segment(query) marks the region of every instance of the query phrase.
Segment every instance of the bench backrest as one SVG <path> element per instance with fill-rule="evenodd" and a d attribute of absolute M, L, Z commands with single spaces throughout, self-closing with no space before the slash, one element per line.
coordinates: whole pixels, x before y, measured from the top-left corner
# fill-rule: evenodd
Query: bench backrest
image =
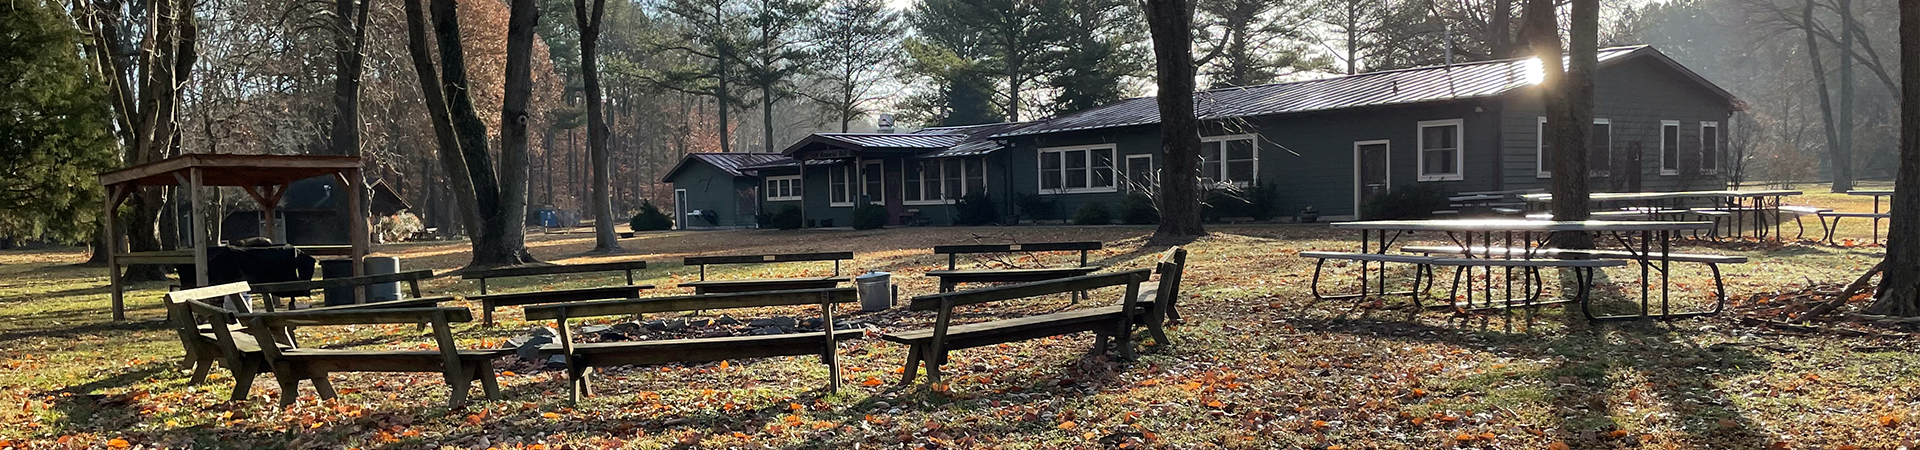
<path fill-rule="evenodd" d="M 831 252 L 776 254 L 746 255 L 692 256 L 683 258 L 683 265 L 700 267 L 700 279 L 704 281 L 706 277 L 706 265 L 747 264 L 788 262 L 834 261 L 834 276 L 839 276 L 841 269 L 841 261 L 854 259 L 855 252 Z"/>
<path fill-rule="evenodd" d="M 833 303 L 850 303 L 859 300 L 855 288 L 837 288 L 733 293 L 557 303 L 525 307 L 524 311 L 526 320 L 565 320 L 569 318 L 721 309 L 775 306 L 816 305 L 828 306 Z"/>
<path fill-rule="evenodd" d="M 194 359 L 200 340 L 199 324 L 203 321 L 212 325 L 218 335 L 233 319 L 231 312 L 223 308 L 217 307 L 201 312 L 194 309 L 191 303 L 200 302 L 204 305 L 209 302 L 238 305 L 247 305 L 245 295 L 249 290 L 249 285 L 245 281 L 170 292 L 166 296 L 166 305 L 170 320 L 189 357 Z"/>
<path fill-rule="evenodd" d="M 1053 294 L 1085 291 L 1103 287 L 1127 285 L 1131 291 L 1128 296 L 1137 295 L 1137 286 L 1151 276 L 1152 269 L 1136 269 L 1131 271 L 1088 275 L 1045 281 L 925 295 L 912 298 L 909 310 L 940 310 L 944 313 L 953 307 Z"/>
<path fill-rule="evenodd" d="M 1080 251 L 1080 266 L 1088 265 L 1088 251 L 1103 249 L 1103 243 L 1099 241 L 1080 241 L 1076 242 L 1057 242 L 1014 244 L 969 244 L 936 246 L 932 248 L 933 253 L 948 255 L 949 263 L 948 271 L 955 269 L 958 255 L 963 254 L 1029 252 L 1064 251 Z"/>
<path fill-rule="evenodd" d="M 266 297 L 266 309 L 270 312 L 275 311 L 277 300 L 282 297 L 309 296 L 313 290 L 320 289 L 369 286 L 380 284 L 402 282 L 408 283 L 412 296 L 417 299 L 422 296 L 418 281 L 434 277 L 433 270 L 417 270 L 413 271 L 385 274 L 328 278 L 319 280 L 254 284 L 251 288 Z"/>
<path fill-rule="evenodd" d="M 1157 303 L 1156 314 L 1165 314 L 1173 311 L 1180 298 L 1180 290 L 1187 254 L 1187 249 L 1176 246 L 1164 253 L 1154 269 L 1159 277 L 1155 293 L 1155 299 Z"/>
<path fill-rule="evenodd" d="M 431 323 L 438 350 L 447 360 L 447 368 L 459 368 L 458 349 L 454 344 L 450 323 L 472 321 L 472 313 L 465 308 L 449 307 L 433 308 L 406 308 L 371 310 L 313 310 L 244 314 L 238 314 L 235 318 L 249 326 L 249 330 L 259 342 L 269 363 L 274 363 L 284 355 L 277 346 L 264 344 L 270 342 L 284 342 L 294 348 L 291 327 Z"/>
<path fill-rule="evenodd" d="M 561 274 L 641 270 L 647 268 L 646 261 L 625 261 L 619 262 L 580 264 L 523 266 L 462 272 L 461 279 L 478 279 Z"/>
<path fill-rule="evenodd" d="M 467 271 L 461 274 L 462 279 L 478 280 L 482 294 L 489 294 L 486 279 L 495 278 L 600 272 L 625 271 L 627 285 L 634 284 L 633 271 L 646 269 L 647 265 L 646 261 L 624 261 L 616 262 L 583 264 L 523 266 L 481 270 Z"/>

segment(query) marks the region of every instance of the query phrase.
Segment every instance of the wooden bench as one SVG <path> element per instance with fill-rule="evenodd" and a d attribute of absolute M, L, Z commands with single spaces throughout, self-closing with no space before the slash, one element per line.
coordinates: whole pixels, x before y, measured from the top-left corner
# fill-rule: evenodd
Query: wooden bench
<path fill-rule="evenodd" d="M 854 252 L 823 252 L 816 253 L 706 256 L 688 257 L 683 259 L 683 265 L 699 267 L 699 281 L 679 283 L 679 287 L 691 287 L 698 294 L 729 293 L 763 291 L 818 289 L 832 288 L 851 279 L 841 275 L 841 261 L 854 259 Z M 798 277 L 722 280 L 707 280 L 707 265 L 779 263 L 812 261 L 832 261 L 834 265 L 833 275 L 828 277 Z"/>
<path fill-rule="evenodd" d="M 264 283 L 251 285 L 253 292 L 262 294 L 267 312 L 277 311 L 277 304 L 281 298 L 287 298 L 287 309 L 294 310 L 293 297 L 310 297 L 312 290 L 334 288 L 362 288 L 373 285 L 402 282 L 408 283 L 412 298 L 422 297 L 418 281 L 434 277 L 433 270 L 418 270 L 389 274 L 340 277 L 309 281 L 301 281 L 274 283 Z M 356 293 L 356 304 L 360 301 L 360 295 Z"/>
<path fill-rule="evenodd" d="M 1081 276 L 1097 272 L 1105 267 L 1088 265 L 1088 251 L 1103 249 L 1103 243 L 1096 241 L 1019 244 L 974 244 L 937 246 L 932 249 L 933 253 L 948 255 L 949 269 L 929 271 L 924 275 L 939 278 L 940 292 L 952 292 L 957 284 L 992 282 L 1021 283 Z M 1079 267 L 1018 269 L 975 269 L 963 270 L 957 269 L 957 257 L 963 254 L 1011 253 L 1016 252 L 1049 252 L 1054 251 L 1079 251 L 1080 261 Z"/>
<path fill-rule="evenodd" d="M 499 388 L 492 369 L 494 360 L 514 353 L 514 349 L 460 349 L 454 343 L 450 323 L 472 321 L 471 312 L 464 308 L 402 308 L 369 310 L 311 310 L 237 315 L 240 322 L 248 324 L 256 341 L 292 341 L 292 327 L 430 323 L 437 350 L 375 350 L 333 349 L 263 346 L 262 350 L 280 385 L 280 405 L 290 405 L 296 400 L 299 380 L 310 380 L 321 399 L 329 399 L 337 397 L 326 376 L 333 372 L 440 372 L 452 390 L 448 403 L 452 409 L 465 406 L 472 381 L 479 380 L 488 399 L 499 399 Z"/>
<path fill-rule="evenodd" d="M 477 280 L 482 295 L 490 294 L 487 280 L 493 278 L 504 278 L 534 276 L 546 276 L 568 274 L 625 271 L 627 285 L 634 285 L 634 271 L 647 268 L 646 261 L 625 261 L 618 262 L 564 265 L 546 265 L 520 266 L 462 272 L 461 279 Z"/>
<path fill-rule="evenodd" d="M 587 368 L 678 362 L 698 362 L 780 356 L 820 355 L 830 370 L 829 390 L 838 390 L 841 376 L 835 342 L 863 336 L 864 330 L 835 330 L 834 304 L 857 302 L 857 291 L 851 287 L 818 289 L 753 292 L 563 303 L 528 307 L 525 312 L 529 320 L 555 320 L 559 342 L 541 347 L 543 353 L 566 355 L 569 401 L 577 403 L 582 396 L 592 395 Z M 659 340 L 574 343 L 568 321 L 573 318 L 718 309 L 746 308 L 797 305 L 820 305 L 823 330 L 819 333 L 804 333 Z"/>
<path fill-rule="evenodd" d="M 464 296 L 467 300 L 480 301 L 484 325 L 491 326 L 495 324 L 494 311 L 497 307 L 530 305 L 563 302 L 640 297 L 642 291 L 655 287 L 651 285 L 635 285 L 633 271 L 646 269 L 647 264 L 644 260 L 619 262 L 567 265 L 523 266 L 465 272 L 460 277 L 477 281 L 482 295 Z M 626 285 L 616 286 L 493 294 L 489 292 L 487 279 L 534 276 L 546 276 L 583 273 L 624 271 L 626 276 Z"/>
<path fill-rule="evenodd" d="M 939 367 L 946 363 L 948 351 L 1089 331 L 1095 332 L 1097 337 L 1091 354 L 1104 354 L 1109 340 L 1116 339 L 1121 358 L 1132 359 L 1131 329 L 1139 315 L 1150 314 L 1139 302 L 1141 286 L 1151 275 L 1152 269 L 1139 269 L 1123 272 L 1081 276 L 1029 283 L 926 295 L 913 298 L 909 310 L 938 312 L 933 328 L 885 334 L 882 339 L 910 346 L 901 385 L 911 384 L 922 361 L 926 362 L 929 384 L 940 384 Z M 1046 314 L 957 325 L 953 323 L 956 307 L 1055 294 L 1081 292 L 1109 286 L 1126 286 L 1120 305 L 1076 309 Z M 1157 339 L 1164 334 L 1156 322 L 1148 321 Z"/>
<path fill-rule="evenodd" d="M 1367 277 L 1368 267 L 1373 263 L 1380 263 L 1380 275 L 1376 281 L 1377 295 L 1409 295 L 1417 305 L 1420 297 L 1425 291 L 1421 282 L 1426 281 L 1426 287 L 1431 288 L 1431 272 L 1429 266 L 1435 258 L 1412 255 L 1314 251 L 1304 251 L 1299 253 L 1300 257 L 1317 259 L 1310 285 L 1310 293 L 1318 300 L 1339 300 L 1363 298 L 1370 295 Z M 1358 293 L 1329 295 L 1323 294 L 1320 285 L 1325 263 L 1330 260 L 1358 261 L 1362 264 L 1359 276 L 1361 289 Z M 1412 287 L 1405 291 L 1389 292 L 1385 286 L 1386 282 L 1385 269 L 1388 263 L 1410 264 L 1415 265 L 1415 275 Z"/>
<path fill-rule="evenodd" d="M 238 401 L 246 399 L 254 377 L 265 365 L 265 359 L 258 344 L 251 335 L 239 334 L 234 312 L 207 302 L 245 304 L 249 287 L 246 281 L 171 292 L 166 295 L 166 304 L 170 320 L 185 349 L 185 360 L 193 369 L 189 384 L 204 383 L 216 363 L 226 366 L 233 376 L 235 385 L 230 396 L 231 400 Z"/>

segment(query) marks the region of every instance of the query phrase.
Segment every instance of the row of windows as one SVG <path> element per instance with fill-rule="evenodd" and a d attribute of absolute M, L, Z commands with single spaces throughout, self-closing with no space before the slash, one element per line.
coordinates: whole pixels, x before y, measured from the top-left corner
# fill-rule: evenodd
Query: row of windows
<path fill-rule="evenodd" d="M 1039 192 L 1047 194 L 1114 192 L 1121 188 L 1144 189 L 1157 182 L 1151 155 L 1125 155 L 1125 167 L 1115 166 L 1116 147 L 1112 144 L 1044 148 L 1037 151 Z M 971 193 L 986 192 L 986 169 L 981 159 L 935 159 L 907 165 L 903 173 L 903 200 L 908 203 L 928 204 L 954 200 Z M 1204 184 L 1229 183 L 1243 187 L 1255 185 L 1259 171 L 1258 139 L 1255 134 L 1203 137 L 1201 152 L 1201 176 Z M 1417 147 L 1418 181 L 1454 181 L 1463 179 L 1463 119 L 1418 122 Z M 832 206 L 851 206 L 863 192 L 872 203 L 881 202 L 873 193 L 882 192 L 884 168 L 878 160 L 829 168 L 829 188 Z M 1592 176 L 1609 176 L 1612 168 L 1612 125 L 1609 119 L 1595 119 L 1589 141 L 1589 165 Z M 1700 171 L 1707 173 L 1715 172 L 1721 155 L 1717 122 L 1700 122 Z M 1662 121 L 1661 175 L 1679 174 L 1679 121 Z M 800 200 L 801 192 L 799 176 L 767 177 L 767 196 L 770 201 Z M 1541 117 L 1537 137 L 1537 172 L 1542 179 L 1551 176 L 1553 151 L 1545 138 L 1545 117 Z"/>
<path fill-rule="evenodd" d="M 1613 163 L 1612 123 L 1607 118 L 1595 118 L 1589 135 L 1588 162 L 1590 176 L 1610 176 Z M 1717 171 L 1721 155 L 1719 127 L 1717 122 L 1703 120 L 1699 125 L 1698 168 L 1701 173 L 1711 174 Z M 1662 120 L 1661 125 L 1661 175 L 1676 175 L 1680 173 L 1680 121 Z M 1539 178 L 1550 178 L 1554 152 L 1551 143 L 1546 140 L 1546 117 L 1539 117 L 1537 129 L 1537 173 Z"/>

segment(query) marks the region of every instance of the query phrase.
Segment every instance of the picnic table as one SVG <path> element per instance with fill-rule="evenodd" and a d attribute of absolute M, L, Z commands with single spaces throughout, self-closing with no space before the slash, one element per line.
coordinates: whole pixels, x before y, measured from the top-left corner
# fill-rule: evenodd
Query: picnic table
<path fill-rule="evenodd" d="M 1360 254 L 1386 255 L 1390 248 L 1403 237 L 1418 232 L 1438 232 L 1461 251 L 1459 256 L 1469 259 L 1494 260 L 1546 260 L 1552 263 L 1544 266 L 1567 267 L 1587 266 L 1585 263 L 1566 263 L 1551 257 L 1561 256 L 1546 244 L 1555 233 L 1589 233 L 1611 238 L 1621 245 L 1622 251 L 1611 256 L 1631 261 L 1640 267 L 1641 305 L 1638 315 L 1614 316 L 1594 316 L 1584 292 L 1579 300 L 1589 319 L 1597 320 L 1657 318 L 1673 318 L 1715 314 L 1721 309 L 1718 305 L 1712 311 L 1675 314 L 1671 309 L 1670 267 L 1675 255 L 1671 251 L 1671 240 L 1680 233 L 1711 228 L 1715 225 L 1710 222 L 1654 221 L 1547 221 L 1516 219 L 1454 219 L 1450 220 L 1390 220 L 1335 223 L 1330 226 L 1335 229 L 1360 231 Z M 1489 264 L 1470 264 L 1457 261 L 1434 260 L 1466 271 L 1476 266 L 1483 268 L 1487 280 L 1491 280 L 1496 265 L 1502 266 L 1510 275 L 1514 267 L 1511 263 Z M 1655 289 L 1651 279 L 1654 272 L 1661 274 L 1658 286 L 1660 313 L 1653 315 L 1651 305 Z M 1483 295 L 1492 307 L 1492 282 L 1482 285 Z M 1507 284 L 1509 307 L 1513 299 L 1511 277 Z M 1423 264 L 1417 261 L 1407 260 L 1402 262 Z M 1472 293 L 1468 291 L 1468 301 L 1470 306 Z M 1523 293 L 1531 287 L 1522 285 Z M 1591 282 L 1590 276 L 1581 281 Z M 1456 280 L 1463 274 L 1456 272 Z M 1583 258 L 1595 255 L 1578 255 Z"/>
<path fill-rule="evenodd" d="M 1802 195 L 1802 190 L 1711 190 L 1707 191 L 1609 193 L 1595 193 L 1588 195 L 1594 211 L 1632 211 L 1646 213 L 1649 220 L 1673 216 L 1677 210 L 1715 219 L 1716 224 L 1709 229 L 1717 229 L 1723 219 L 1735 235 L 1740 235 L 1745 230 L 1751 230 L 1756 238 L 1764 238 L 1770 235 L 1777 238 L 1781 235 L 1779 225 L 1784 197 Z M 1542 205 L 1551 202 L 1552 193 L 1522 195 L 1532 205 Z M 1707 207 L 1693 207 L 1689 204 L 1707 203 Z"/>
<path fill-rule="evenodd" d="M 1831 244 L 1840 219 L 1846 217 L 1866 217 L 1872 219 L 1873 242 L 1879 242 L 1879 223 L 1889 217 L 1889 213 L 1882 210 L 1882 199 L 1893 195 L 1894 191 L 1890 189 L 1856 189 L 1847 191 L 1847 195 L 1862 196 L 1874 196 L 1874 208 L 1872 213 L 1825 212 L 1820 214 L 1826 233 L 1825 240 Z M 1828 218 L 1832 219 L 1831 226 L 1825 226 Z"/>

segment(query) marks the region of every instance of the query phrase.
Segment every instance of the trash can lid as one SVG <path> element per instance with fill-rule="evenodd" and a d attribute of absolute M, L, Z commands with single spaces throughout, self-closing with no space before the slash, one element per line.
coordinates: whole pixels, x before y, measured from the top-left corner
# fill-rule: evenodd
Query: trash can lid
<path fill-rule="evenodd" d="M 875 272 L 871 272 L 854 277 L 857 279 L 870 279 L 886 277 L 890 276 L 890 272 Z"/>

